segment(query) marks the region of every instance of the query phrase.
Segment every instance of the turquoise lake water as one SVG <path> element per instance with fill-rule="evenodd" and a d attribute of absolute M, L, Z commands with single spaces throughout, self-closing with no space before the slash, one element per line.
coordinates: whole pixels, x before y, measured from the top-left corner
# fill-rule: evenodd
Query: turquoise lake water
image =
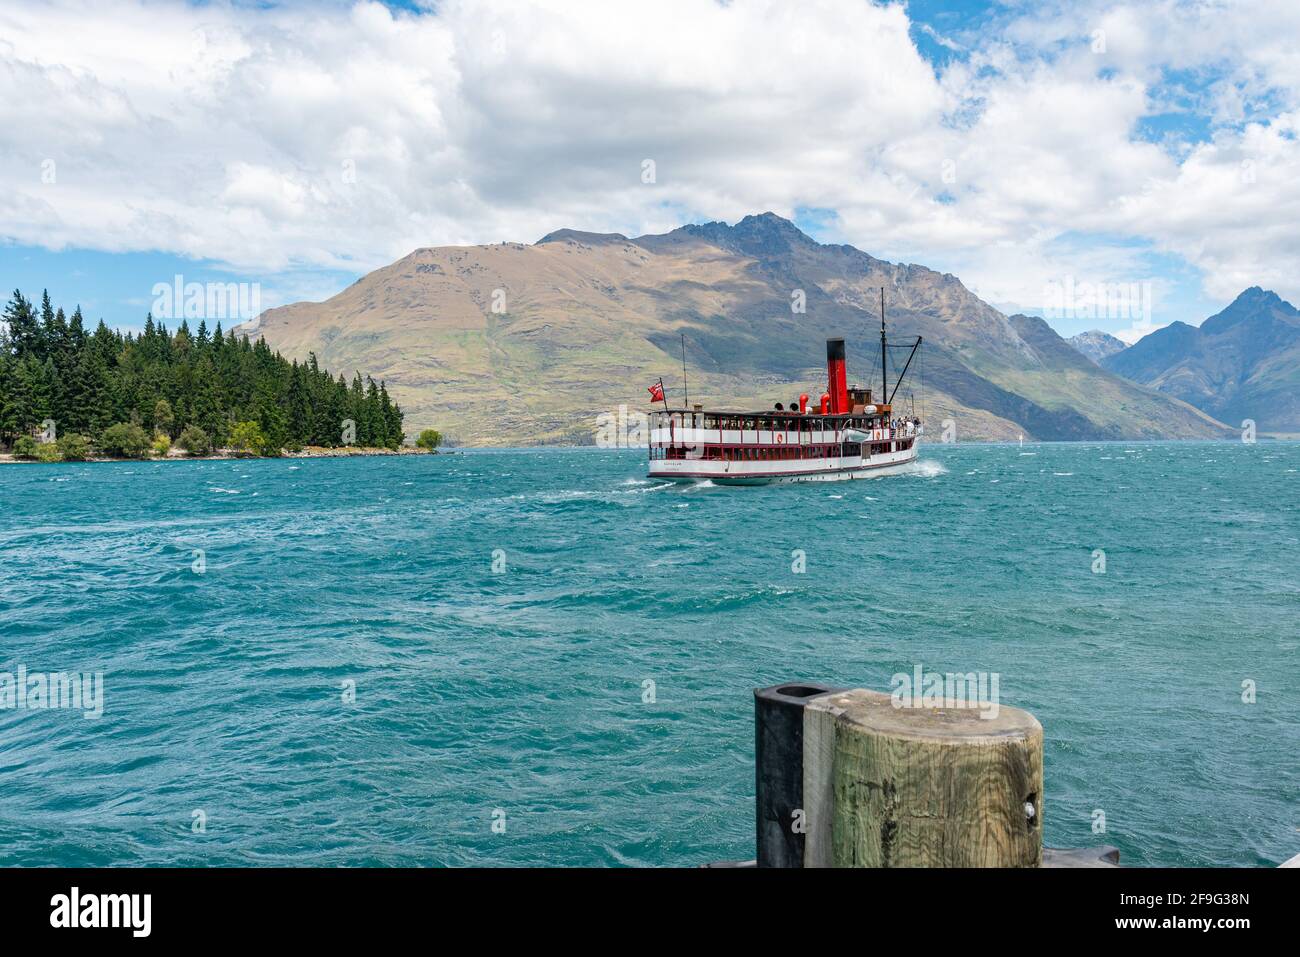
<path fill-rule="evenodd" d="M 1300 443 L 925 446 L 915 473 L 847 483 L 750 488 L 666 486 L 644 480 L 644 453 L 586 449 L 488 452 L 398 458 L 0 466 L 0 672 L 103 671 L 103 717 L 67 710 L 0 710 L 0 861 L 7 864 L 684 865 L 754 857 L 752 687 L 801 678 L 888 690 L 893 673 L 925 670 L 999 673 L 1001 703 L 1030 709 L 1045 726 L 1045 839 L 1051 846 L 1117 845 L 1129 865 L 1271 865 L 1300 852 Z M 794 550 L 806 553 L 806 573 L 791 572 Z M 1243 703 L 1243 681 L 1255 682 L 1256 702 Z"/>

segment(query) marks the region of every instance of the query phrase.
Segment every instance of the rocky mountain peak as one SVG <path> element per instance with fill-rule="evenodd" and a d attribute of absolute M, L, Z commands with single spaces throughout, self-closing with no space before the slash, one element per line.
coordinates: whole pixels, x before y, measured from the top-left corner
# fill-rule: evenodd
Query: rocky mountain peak
<path fill-rule="evenodd" d="M 1155 331 L 1125 351 L 1103 361 L 1104 368 L 1179 398 L 1228 423 L 1249 418 L 1256 421 L 1262 431 L 1292 434 L 1300 427 L 1300 389 L 1296 388 L 1296 370 L 1300 369 L 1300 312 L 1274 292 L 1254 286 L 1243 291 L 1232 303 L 1197 327 L 1178 321 Z"/>
<path fill-rule="evenodd" d="M 720 221 L 682 226 L 668 235 L 699 238 L 724 249 L 763 259 L 785 256 L 798 246 L 814 248 L 820 245 L 788 220 L 770 211 L 745 217 L 733 226 Z"/>
<path fill-rule="evenodd" d="M 629 238 L 619 233 L 598 233 L 582 231 L 569 228 L 561 228 L 547 234 L 537 241 L 536 246 L 556 242 L 574 242 L 587 245 L 601 245 L 613 243 L 627 243 Z"/>
<path fill-rule="evenodd" d="M 1127 348 L 1126 344 L 1117 338 L 1101 330 L 1089 330 L 1070 337 L 1067 342 L 1083 355 L 1100 366 L 1103 359 L 1120 352 Z"/>
<path fill-rule="evenodd" d="M 1253 285 L 1238 295 L 1235 300 L 1219 313 L 1207 319 L 1200 327 L 1203 332 L 1211 334 L 1220 334 L 1244 322 L 1271 321 L 1275 319 L 1294 319 L 1298 315 L 1296 309 L 1274 292 Z"/>

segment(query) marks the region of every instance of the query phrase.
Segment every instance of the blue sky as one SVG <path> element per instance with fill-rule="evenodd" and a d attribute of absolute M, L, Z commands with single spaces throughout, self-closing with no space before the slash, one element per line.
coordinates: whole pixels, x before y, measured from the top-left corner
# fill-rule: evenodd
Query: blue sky
<path fill-rule="evenodd" d="M 114 252 L 80 248 L 52 250 L 30 245 L 6 245 L 0 248 L 0 285 L 6 301 L 15 289 L 36 300 L 47 289 L 55 306 L 63 306 L 68 313 L 79 304 L 88 323 L 93 325 L 101 319 L 113 328 L 140 330 L 154 302 L 154 287 L 159 283 L 175 284 L 175 276 L 182 276 L 184 283 L 258 282 L 264 309 L 300 299 L 291 292 L 300 290 L 304 298 L 322 299 L 354 282 L 364 272 L 319 269 L 310 271 L 288 270 L 261 276 L 209 260 L 193 259 L 162 251 Z M 233 322 L 224 321 L 224 328 L 229 328 Z"/>
<path fill-rule="evenodd" d="M 439 4 L 204 4 L 127 0 L 100 7 L 15 0 L 0 12 L 0 97 L 11 115 L 0 137 L 0 285 L 82 307 L 89 320 L 139 329 L 157 282 L 256 282 L 264 307 L 326 296 L 419 246 L 533 240 L 558 227 L 637 233 L 774 209 L 823 242 L 848 242 L 874 255 L 950 271 L 999 309 L 1044 314 L 1060 289 L 1142 290 L 1151 314 L 1095 314 L 1076 301 L 1046 314 L 1062 335 L 1097 327 L 1133 338 L 1176 319 L 1198 323 L 1254 283 L 1296 299 L 1300 161 L 1296 135 L 1300 64 L 1290 42 L 1298 15 L 1284 2 L 999 3 L 734 0 L 672 0 L 648 10 L 573 0 L 447 0 Z M 653 185 L 639 177 L 646 157 L 657 163 Z M 152 50 L 145 62 L 120 54 L 130 48 Z"/>

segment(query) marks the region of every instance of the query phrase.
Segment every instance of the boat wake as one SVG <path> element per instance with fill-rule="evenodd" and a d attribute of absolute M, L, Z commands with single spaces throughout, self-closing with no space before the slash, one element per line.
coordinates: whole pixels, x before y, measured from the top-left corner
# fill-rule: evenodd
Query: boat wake
<path fill-rule="evenodd" d="M 896 474 L 909 475 L 914 477 L 929 478 L 937 477 L 948 473 L 947 468 L 938 461 L 927 459 L 923 460 L 919 459 L 899 468 Z"/>
<path fill-rule="evenodd" d="M 629 480 L 621 484 L 622 488 L 614 494 L 628 495 L 633 494 L 645 494 L 658 492 L 673 488 L 676 483 L 648 480 Z"/>

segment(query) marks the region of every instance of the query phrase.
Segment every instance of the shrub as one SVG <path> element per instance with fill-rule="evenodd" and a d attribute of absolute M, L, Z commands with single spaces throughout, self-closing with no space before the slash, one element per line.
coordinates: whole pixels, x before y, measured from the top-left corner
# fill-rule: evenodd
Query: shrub
<path fill-rule="evenodd" d="M 62 461 L 62 455 L 55 443 L 40 443 L 37 448 L 36 461 L 43 463 L 53 463 Z"/>
<path fill-rule="evenodd" d="M 64 461 L 86 461 L 90 456 L 90 445 L 85 436 L 75 433 L 69 433 L 60 437 L 57 441 L 57 448 Z"/>
<path fill-rule="evenodd" d="M 99 443 L 101 449 L 110 456 L 133 458 L 143 457 L 150 448 L 149 438 L 141 427 L 132 423 L 119 423 L 105 429 Z"/>
<path fill-rule="evenodd" d="M 12 450 L 13 454 L 16 458 L 29 459 L 36 459 L 38 452 L 38 444 L 30 435 L 22 435 L 17 438 L 13 445 Z"/>
<path fill-rule="evenodd" d="M 272 447 L 256 422 L 239 422 L 232 431 L 230 443 L 232 448 L 237 451 L 247 452 L 259 456 L 266 456 L 278 454 L 280 449 Z"/>
<path fill-rule="evenodd" d="M 152 443 L 151 447 L 153 454 L 159 457 L 165 457 L 171 449 L 171 441 L 169 437 L 161 433 L 156 435 Z"/>
<path fill-rule="evenodd" d="M 435 449 L 441 444 L 442 438 L 440 431 L 431 428 L 421 431 L 417 440 L 416 445 L 421 448 L 431 450 Z"/>
<path fill-rule="evenodd" d="M 156 431 L 167 434 L 169 440 L 174 423 L 174 415 L 170 403 L 165 399 L 159 399 L 155 405 L 153 424 Z"/>
<path fill-rule="evenodd" d="M 212 441 L 206 432 L 201 428 L 195 425 L 189 425 L 182 432 L 176 444 L 191 455 L 206 455 L 212 452 Z"/>

